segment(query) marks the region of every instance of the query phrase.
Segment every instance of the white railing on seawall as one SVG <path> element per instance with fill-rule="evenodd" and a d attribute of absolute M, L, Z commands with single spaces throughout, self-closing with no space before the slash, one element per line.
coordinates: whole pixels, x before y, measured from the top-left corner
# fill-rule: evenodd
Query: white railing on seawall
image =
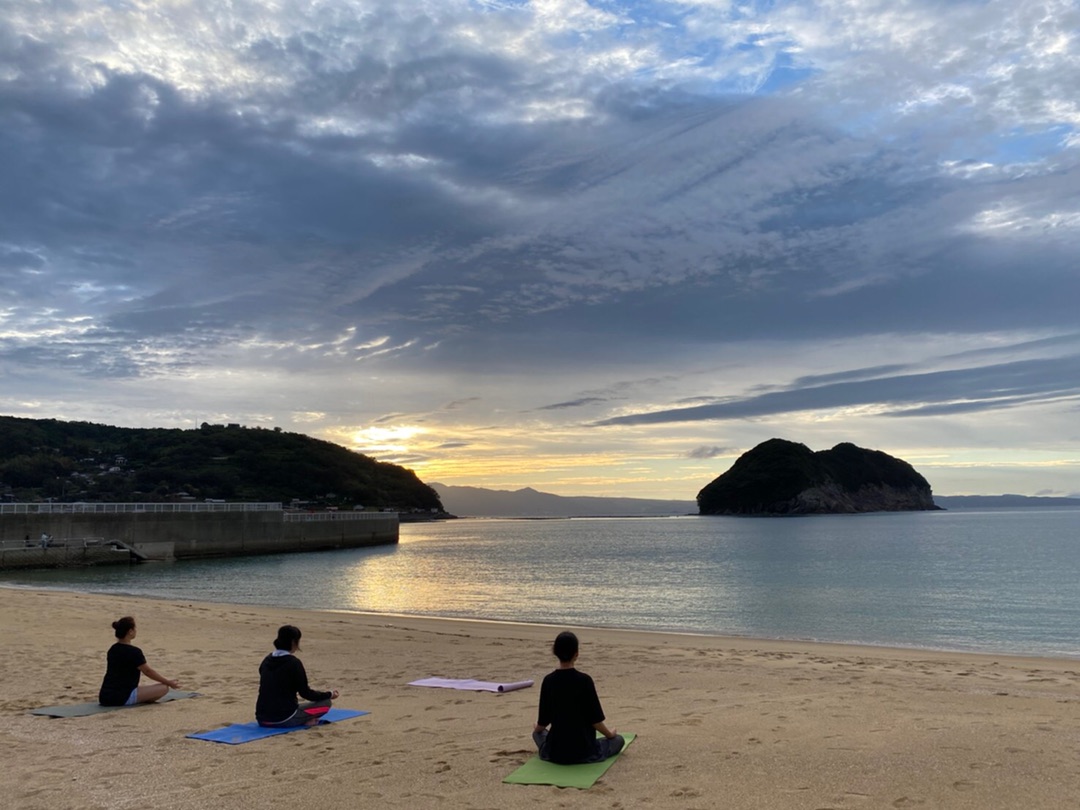
<path fill-rule="evenodd" d="M 183 502 L 181 503 L 8 503 L 0 504 L 0 515 L 9 514 L 110 514 L 133 513 L 182 513 L 205 512 L 253 512 L 282 511 L 282 503 L 253 503 Z"/>
<path fill-rule="evenodd" d="M 286 512 L 283 517 L 286 522 L 310 522 L 370 520 L 381 518 L 398 518 L 398 512 L 381 512 L 347 511 L 345 512 Z"/>
<path fill-rule="evenodd" d="M 42 546 L 39 539 L 12 540 L 0 541 L 0 549 L 41 549 L 48 548 L 52 549 L 69 547 L 74 548 L 83 548 L 106 545 L 107 541 L 101 536 L 96 537 L 66 538 L 60 541 L 50 537 L 46 546 Z"/>

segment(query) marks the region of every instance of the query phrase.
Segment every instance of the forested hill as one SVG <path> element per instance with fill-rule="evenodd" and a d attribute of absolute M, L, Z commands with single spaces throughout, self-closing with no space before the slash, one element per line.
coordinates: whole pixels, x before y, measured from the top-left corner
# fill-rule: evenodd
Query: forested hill
<path fill-rule="evenodd" d="M 132 429 L 82 422 L 69 422 L 0 416 L 0 496 L 7 500 L 31 501 L 49 498 L 66 501 L 158 501 L 185 498 L 291 502 L 294 498 L 329 505 L 392 508 L 400 511 L 442 509 L 438 494 L 404 467 L 378 461 L 335 444 L 299 434 L 268 429 L 203 424 L 199 429 Z"/>
<path fill-rule="evenodd" d="M 929 483 L 909 463 L 880 451 L 861 448 L 849 443 L 840 443 L 831 449 L 815 452 L 800 443 L 775 438 L 761 443 L 739 457 L 729 470 L 715 479 L 698 493 L 700 514 L 756 515 L 835 514 L 881 511 L 937 510 Z"/>

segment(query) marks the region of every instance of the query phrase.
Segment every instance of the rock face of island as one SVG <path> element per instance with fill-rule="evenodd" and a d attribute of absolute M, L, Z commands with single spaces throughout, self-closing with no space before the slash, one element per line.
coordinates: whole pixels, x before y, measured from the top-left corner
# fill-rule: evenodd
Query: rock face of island
<path fill-rule="evenodd" d="M 884 511 L 916 511 L 936 509 L 929 483 L 908 463 L 882 452 L 858 447 L 850 443 L 841 443 L 829 450 L 814 452 L 803 444 L 779 439 L 771 439 L 743 454 L 728 471 L 718 477 L 700 491 L 696 499 L 701 515 L 762 515 L 839 514 Z"/>

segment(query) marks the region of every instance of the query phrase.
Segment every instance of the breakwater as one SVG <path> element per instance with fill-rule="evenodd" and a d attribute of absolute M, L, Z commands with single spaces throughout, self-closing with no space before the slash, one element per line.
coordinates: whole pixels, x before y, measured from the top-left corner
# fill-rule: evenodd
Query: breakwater
<path fill-rule="evenodd" d="M 114 504 L 0 504 L 0 568 L 47 567 L 68 564 L 93 564 L 100 559 L 80 559 L 71 551 L 85 545 L 85 537 L 98 540 L 90 546 L 117 543 L 129 549 L 134 559 L 171 560 L 307 551 L 392 544 L 398 542 L 399 521 L 397 513 L 377 512 L 286 512 L 280 503 L 120 503 Z M 127 560 L 122 554 L 111 559 Z"/>

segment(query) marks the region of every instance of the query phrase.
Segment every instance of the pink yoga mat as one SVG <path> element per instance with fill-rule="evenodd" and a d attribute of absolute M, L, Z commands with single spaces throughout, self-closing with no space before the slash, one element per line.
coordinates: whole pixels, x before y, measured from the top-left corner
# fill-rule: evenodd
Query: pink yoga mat
<path fill-rule="evenodd" d="M 500 683 L 496 682 L 489 682 L 471 679 L 452 679 L 436 677 L 433 677 L 410 682 L 409 685 L 426 687 L 445 688 L 467 691 L 485 691 L 502 693 L 530 687 L 534 684 L 533 680 Z"/>

